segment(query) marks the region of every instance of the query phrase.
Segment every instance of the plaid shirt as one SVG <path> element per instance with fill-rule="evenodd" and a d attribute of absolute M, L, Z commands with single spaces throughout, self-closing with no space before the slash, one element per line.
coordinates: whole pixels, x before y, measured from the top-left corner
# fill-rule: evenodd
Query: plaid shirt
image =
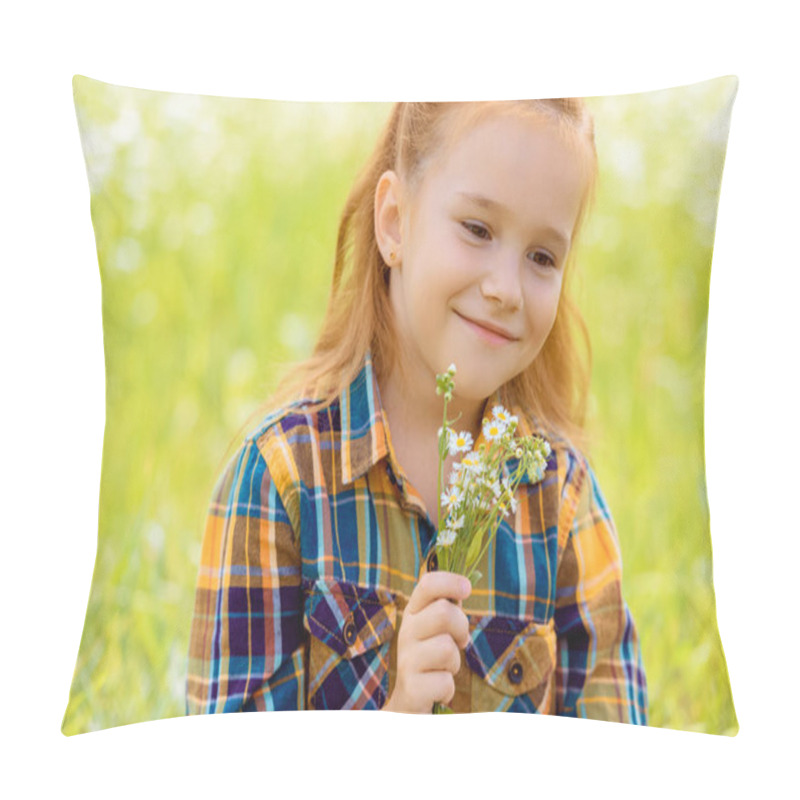
<path fill-rule="evenodd" d="M 191 632 L 186 699 L 188 713 L 297 709 L 380 709 L 385 703 L 396 682 L 397 636 L 403 610 L 421 574 L 436 567 L 433 549 L 435 530 L 420 498 L 396 460 L 369 353 L 360 374 L 338 399 L 317 414 L 306 413 L 298 402 L 271 414 L 246 439 L 217 482 L 207 517 Z M 516 513 L 506 518 L 478 567 L 483 576 L 463 604 L 471 629 L 450 707 L 456 712 L 493 711 L 535 712 L 646 724 L 647 702 L 646 683 L 636 629 L 621 591 L 621 557 L 614 525 L 594 473 L 583 456 L 558 437 L 545 435 L 553 448 L 543 480 L 518 486 Z M 489 403 L 501 402 L 519 417 L 519 434 L 545 433 L 499 390 Z"/>

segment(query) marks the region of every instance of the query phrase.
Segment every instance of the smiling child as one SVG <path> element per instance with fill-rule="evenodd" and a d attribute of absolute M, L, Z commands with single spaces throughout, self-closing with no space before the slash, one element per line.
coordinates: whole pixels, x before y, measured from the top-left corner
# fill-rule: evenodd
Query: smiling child
<path fill-rule="evenodd" d="M 341 220 L 330 303 L 313 355 L 289 375 L 262 423 L 249 434 L 218 480 L 207 516 L 190 644 L 187 709 L 190 713 L 309 708 L 364 708 L 429 713 L 436 701 L 458 712 L 494 710 L 547 713 L 646 724 L 647 694 L 638 636 L 621 588 L 621 556 L 614 523 L 581 442 L 588 383 L 574 334 L 583 324 L 567 293 L 574 248 L 592 196 L 597 167 L 591 118 L 579 99 L 536 101 L 398 104 L 347 201 Z M 441 499 L 438 495 L 437 431 L 443 422 L 435 375 L 455 362 L 459 373 L 448 413 L 479 447 L 484 416 L 501 404 L 519 418 L 519 434 L 545 437 L 552 449 L 543 480 L 519 485 L 515 513 L 506 518 L 478 568 L 483 576 L 473 589 L 464 577 L 436 569 L 434 544 Z"/>

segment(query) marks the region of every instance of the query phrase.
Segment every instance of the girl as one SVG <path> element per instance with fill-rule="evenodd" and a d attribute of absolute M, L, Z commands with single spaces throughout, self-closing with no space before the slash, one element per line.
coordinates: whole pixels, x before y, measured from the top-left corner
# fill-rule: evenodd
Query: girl
<path fill-rule="evenodd" d="M 363 708 L 429 713 L 437 701 L 457 712 L 497 710 L 547 713 L 646 724 L 646 684 L 635 626 L 621 593 L 621 559 L 613 521 L 580 444 L 589 375 L 578 360 L 572 327 L 583 325 L 565 290 L 573 249 L 593 192 L 596 164 L 592 119 L 579 100 L 398 104 L 347 202 L 340 223 L 331 300 L 313 356 L 286 379 L 274 410 L 246 439 L 217 482 L 206 523 L 191 636 L 187 696 L 188 713 L 311 708 Z M 435 392 L 435 375 L 457 365 L 455 393 L 447 411 L 479 446 L 482 418 L 500 403 L 518 417 L 521 435 L 542 435 L 553 448 L 543 480 L 519 485 L 516 512 L 505 519 L 478 569 L 484 575 L 472 590 L 467 578 L 437 570 L 434 548 L 440 499 L 437 495 L 437 432 L 442 423 L 442 402 Z"/>

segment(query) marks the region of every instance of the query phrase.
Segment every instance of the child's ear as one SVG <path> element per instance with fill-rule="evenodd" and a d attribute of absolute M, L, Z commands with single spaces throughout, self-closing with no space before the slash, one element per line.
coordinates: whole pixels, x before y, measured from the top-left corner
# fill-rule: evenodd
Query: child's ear
<path fill-rule="evenodd" d="M 376 186 L 374 202 L 374 223 L 376 240 L 384 261 L 388 267 L 399 266 L 402 260 L 401 256 L 402 236 L 401 216 L 402 212 L 402 183 L 394 171 L 388 170 L 381 175 Z"/>

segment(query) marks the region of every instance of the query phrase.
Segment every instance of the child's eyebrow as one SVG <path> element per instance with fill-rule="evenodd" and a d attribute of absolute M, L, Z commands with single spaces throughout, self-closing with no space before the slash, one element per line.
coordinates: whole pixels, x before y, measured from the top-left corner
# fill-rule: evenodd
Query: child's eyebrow
<path fill-rule="evenodd" d="M 460 191 L 458 195 L 480 207 L 490 210 L 495 210 L 500 213 L 508 215 L 509 211 L 504 205 L 490 198 L 479 194 Z M 540 229 L 546 234 L 557 240 L 562 246 L 567 247 L 571 239 L 559 230 L 551 226 L 545 225 Z"/>

